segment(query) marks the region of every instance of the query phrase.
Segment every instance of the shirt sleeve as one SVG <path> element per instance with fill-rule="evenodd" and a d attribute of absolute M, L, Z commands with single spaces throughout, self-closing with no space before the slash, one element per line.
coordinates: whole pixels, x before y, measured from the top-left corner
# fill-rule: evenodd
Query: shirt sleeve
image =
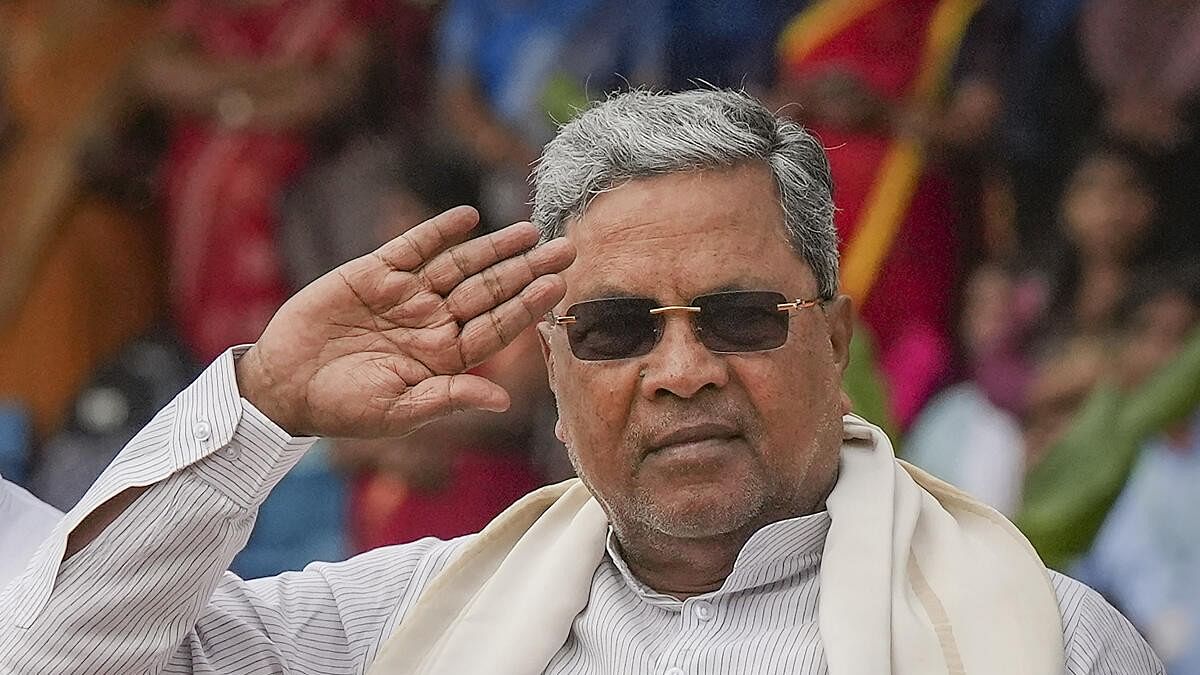
<path fill-rule="evenodd" d="M 1051 580 L 1062 612 L 1067 675 L 1164 675 L 1164 666 L 1145 640 L 1127 620 L 1095 591 L 1070 577 L 1051 571 Z"/>
<path fill-rule="evenodd" d="M 163 410 L 128 444 L 38 550 L 24 573 L 0 594 L 0 672 L 26 673 L 169 672 L 200 673 L 289 672 L 313 658 L 337 665 L 319 672 L 359 672 L 395 619 L 415 575 L 444 559 L 447 545 L 430 540 L 419 545 L 395 547 L 336 565 L 311 565 L 302 572 L 248 582 L 224 571 L 249 537 L 259 504 L 316 439 L 291 437 L 238 395 L 234 373 L 235 349 L 224 354 Z M 63 561 L 68 534 L 93 511 L 125 489 L 151 486 L 87 547 Z"/>

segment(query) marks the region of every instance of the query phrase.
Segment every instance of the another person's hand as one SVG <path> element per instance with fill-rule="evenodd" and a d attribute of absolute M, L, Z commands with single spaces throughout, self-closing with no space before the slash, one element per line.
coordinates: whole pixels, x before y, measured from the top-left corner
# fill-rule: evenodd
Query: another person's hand
<path fill-rule="evenodd" d="M 564 296 L 565 284 L 557 274 L 574 260 L 574 247 L 563 237 L 533 249 L 539 234 L 532 224 L 522 222 L 481 238 L 465 241 L 479 219 L 476 210 L 459 206 L 422 223 L 370 254 L 343 264 L 300 291 L 280 308 L 254 346 L 236 364 L 241 394 L 291 434 L 343 437 L 398 436 L 454 411 L 472 409 L 503 411 L 510 405 L 509 395 L 500 385 L 466 371 L 506 346 Z"/>

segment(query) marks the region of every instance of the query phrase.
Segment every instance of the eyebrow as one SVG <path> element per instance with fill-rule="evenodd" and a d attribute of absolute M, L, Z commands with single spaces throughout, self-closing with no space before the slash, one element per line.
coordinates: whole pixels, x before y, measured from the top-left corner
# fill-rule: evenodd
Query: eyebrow
<path fill-rule="evenodd" d="M 661 303 L 660 298 L 630 291 L 607 283 L 603 283 L 580 295 L 572 304 L 592 300 L 614 298 L 648 298 Z M 779 289 L 763 280 L 747 276 L 729 281 L 716 287 L 711 287 L 699 293 L 695 297 L 717 293 L 734 291 L 767 290 L 778 291 Z"/>

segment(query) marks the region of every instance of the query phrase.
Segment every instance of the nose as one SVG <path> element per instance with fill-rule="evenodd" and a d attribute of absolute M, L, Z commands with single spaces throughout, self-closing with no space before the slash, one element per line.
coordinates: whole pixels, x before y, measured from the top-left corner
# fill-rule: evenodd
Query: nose
<path fill-rule="evenodd" d="M 646 358 L 642 366 L 644 375 L 641 379 L 640 388 L 643 396 L 652 399 L 668 394 L 681 398 L 689 398 L 709 387 L 719 389 L 725 386 L 728 381 L 728 365 L 725 359 L 707 349 L 696 337 L 689 315 L 680 313 L 667 315 L 662 338 Z"/>

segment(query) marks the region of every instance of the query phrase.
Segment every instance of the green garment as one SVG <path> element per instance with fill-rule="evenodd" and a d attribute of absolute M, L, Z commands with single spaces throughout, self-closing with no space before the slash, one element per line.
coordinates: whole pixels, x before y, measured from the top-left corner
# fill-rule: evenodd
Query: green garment
<path fill-rule="evenodd" d="M 856 324 L 849 349 L 850 353 L 849 363 L 844 374 L 843 385 L 853 404 L 853 409 L 855 413 L 877 425 L 887 433 L 899 454 L 900 443 L 897 428 L 891 415 L 888 398 L 884 381 L 875 364 L 874 347 L 868 332 L 861 324 Z"/>
<path fill-rule="evenodd" d="M 1128 477 L 1141 447 L 1146 440 L 1185 418 L 1200 405 L 1200 329 L 1189 338 L 1181 354 L 1133 392 L 1123 392 L 1111 381 L 1100 384 L 1085 402 L 1066 434 L 1026 476 L 1022 507 L 1015 521 L 1051 568 L 1062 569 L 1076 557 L 1087 551 Z"/>

